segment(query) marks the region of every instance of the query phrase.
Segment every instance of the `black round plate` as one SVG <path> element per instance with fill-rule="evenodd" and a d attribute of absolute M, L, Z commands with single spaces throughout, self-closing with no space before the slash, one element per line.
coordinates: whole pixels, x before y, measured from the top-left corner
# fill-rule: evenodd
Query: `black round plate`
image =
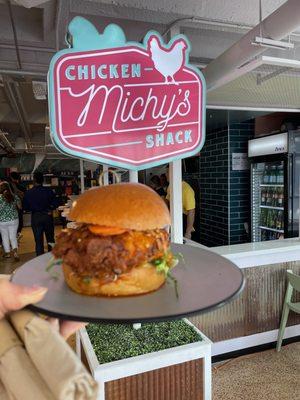
<path fill-rule="evenodd" d="M 26 263 L 16 271 L 12 278 L 15 283 L 28 286 L 34 285 L 45 286 L 49 289 L 43 300 L 36 304 L 28 307 L 31 309 L 47 315 L 64 319 L 91 322 L 112 322 L 119 323 L 155 321 L 174 319 L 190 315 L 209 311 L 224 304 L 239 294 L 243 288 L 244 280 L 241 270 L 228 260 L 212 252 L 193 246 L 173 244 L 172 248 L 173 254 L 182 253 L 184 261 L 180 261 L 172 271 L 172 275 L 178 281 L 178 297 L 175 292 L 174 282 L 169 281 L 160 289 L 152 293 L 137 296 L 117 298 L 83 296 L 75 293 L 66 285 L 60 266 L 54 266 L 50 273 L 45 270 L 52 255 L 49 253 L 36 258 Z M 50 274 L 57 273 L 58 277 L 54 279 Z"/>

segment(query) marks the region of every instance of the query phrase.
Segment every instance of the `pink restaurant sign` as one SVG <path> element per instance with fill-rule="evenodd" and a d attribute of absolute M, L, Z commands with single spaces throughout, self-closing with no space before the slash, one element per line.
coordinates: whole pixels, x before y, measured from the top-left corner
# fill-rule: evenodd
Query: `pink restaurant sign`
<path fill-rule="evenodd" d="M 61 51 L 55 55 L 51 62 L 48 78 L 50 119 L 50 127 L 53 140 L 59 150 L 70 155 L 111 165 L 136 170 L 165 163 L 175 159 L 188 157 L 199 152 L 204 144 L 205 136 L 205 81 L 200 71 L 190 65 L 188 61 L 190 46 L 186 38 L 181 35 L 175 37 L 167 46 L 156 32 L 149 32 L 146 36 L 143 44 L 126 42 L 123 31 L 117 25 L 109 25 L 102 35 L 95 33 L 90 34 L 88 29 L 95 28 L 87 21 L 80 17 L 76 17 L 69 26 L 69 31 L 80 32 L 81 36 L 72 35 L 72 48 Z M 90 36 L 85 36 L 86 31 Z"/>

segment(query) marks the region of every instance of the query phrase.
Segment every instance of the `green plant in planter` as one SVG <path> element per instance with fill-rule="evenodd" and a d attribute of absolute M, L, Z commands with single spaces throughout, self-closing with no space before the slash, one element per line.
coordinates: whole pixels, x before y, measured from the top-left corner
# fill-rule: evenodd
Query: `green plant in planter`
<path fill-rule="evenodd" d="M 141 328 L 137 330 L 133 329 L 132 325 L 126 324 L 89 324 L 86 328 L 94 350 L 100 364 L 111 362 L 158 351 L 187 344 L 193 343 L 202 340 L 201 336 L 189 325 L 182 320 L 158 323 L 148 323 L 142 324 Z"/>

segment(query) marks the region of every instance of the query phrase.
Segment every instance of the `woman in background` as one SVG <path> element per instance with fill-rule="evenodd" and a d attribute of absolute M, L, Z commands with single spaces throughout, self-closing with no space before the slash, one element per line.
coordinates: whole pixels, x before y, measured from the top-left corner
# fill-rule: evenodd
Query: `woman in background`
<path fill-rule="evenodd" d="M 17 196 L 12 193 L 10 186 L 7 182 L 2 182 L 0 185 L 0 231 L 2 240 L 2 244 L 4 251 L 4 257 L 8 259 L 11 255 L 11 249 L 12 249 L 15 260 L 19 260 L 18 252 L 17 231 L 19 222 L 18 217 L 18 210 L 21 206 L 20 200 Z"/>

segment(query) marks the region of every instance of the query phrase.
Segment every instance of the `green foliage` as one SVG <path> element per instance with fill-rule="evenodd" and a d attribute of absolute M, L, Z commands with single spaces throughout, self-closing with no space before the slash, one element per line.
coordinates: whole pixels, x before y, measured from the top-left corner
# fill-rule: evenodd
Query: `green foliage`
<path fill-rule="evenodd" d="M 58 280 L 60 276 L 58 272 L 54 272 L 53 269 L 54 267 L 62 264 L 63 262 L 63 260 L 61 259 L 56 259 L 53 257 L 52 256 L 46 268 L 46 272 L 49 273 L 50 277 L 54 280 Z"/>
<path fill-rule="evenodd" d="M 176 321 L 157 323 L 148 323 L 142 324 L 141 328 L 137 330 L 133 329 L 132 325 L 126 324 L 89 324 L 86 329 L 99 362 L 101 364 L 154 352 L 174 347 L 196 342 L 202 340 L 201 336 L 189 325 L 181 320 Z"/>

